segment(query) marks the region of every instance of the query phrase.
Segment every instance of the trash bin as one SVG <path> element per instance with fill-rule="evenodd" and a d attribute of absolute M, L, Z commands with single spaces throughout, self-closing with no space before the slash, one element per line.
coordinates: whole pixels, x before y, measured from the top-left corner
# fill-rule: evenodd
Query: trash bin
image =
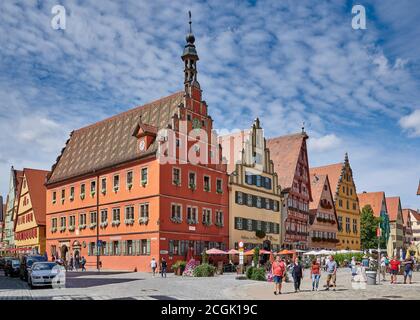
<path fill-rule="evenodd" d="M 377 272 L 375 271 L 366 271 L 367 283 L 367 285 L 376 285 Z"/>

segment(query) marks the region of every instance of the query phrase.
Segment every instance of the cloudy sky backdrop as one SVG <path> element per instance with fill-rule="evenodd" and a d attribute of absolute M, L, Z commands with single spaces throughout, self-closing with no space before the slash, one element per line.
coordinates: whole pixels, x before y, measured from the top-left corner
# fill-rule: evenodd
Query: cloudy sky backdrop
<path fill-rule="evenodd" d="M 72 130 L 180 90 L 183 86 L 183 66 L 180 58 L 188 28 L 186 11 L 191 10 L 198 54 L 200 58 L 198 77 L 216 127 L 220 129 L 248 128 L 256 116 L 260 117 L 266 136 L 271 137 L 300 131 L 303 120 L 309 137 L 310 165 L 315 166 L 342 161 L 347 150 L 353 169 L 358 191 L 385 191 L 387 195 L 401 195 L 404 207 L 420 208 L 420 199 L 415 195 L 420 174 L 420 8 L 415 1 L 360 1 L 367 9 L 367 30 L 353 30 L 351 25 L 353 1 L 152 1 L 35 0 L 16 1 L 0 1 L 0 194 L 6 195 L 10 166 L 50 169 Z M 53 30 L 51 26 L 51 7 L 61 3 L 67 10 L 66 30 Z"/>

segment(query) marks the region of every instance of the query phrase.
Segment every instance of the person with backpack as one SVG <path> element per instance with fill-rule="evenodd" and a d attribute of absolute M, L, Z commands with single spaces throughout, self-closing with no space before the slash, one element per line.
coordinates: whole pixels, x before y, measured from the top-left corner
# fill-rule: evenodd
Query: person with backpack
<path fill-rule="evenodd" d="M 279 255 L 277 255 L 275 260 L 272 264 L 272 268 L 271 272 L 272 272 L 275 285 L 275 288 L 274 295 L 281 294 L 282 281 L 285 276 L 286 272 L 286 266 L 283 260 L 281 260 Z"/>

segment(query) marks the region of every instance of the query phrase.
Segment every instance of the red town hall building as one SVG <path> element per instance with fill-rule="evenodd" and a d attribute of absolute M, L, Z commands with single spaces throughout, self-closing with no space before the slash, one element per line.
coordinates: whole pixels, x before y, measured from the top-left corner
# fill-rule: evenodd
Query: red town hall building
<path fill-rule="evenodd" d="M 213 125 L 197 79 L 197 54 L 194 43 L 195 39 L 190 29 L 182 58 L 185 64 L 184 77 L 184 90 L 148 104 L 141 106 L 72 132 L 70 137 L 47 178 L 47 238 L 46 247 L 48 253 L 66 259 L 84 256 L 87 260 L 87 268 L 97 267 L 100 261 L 102 268 L 148 271 L 152 257 L 158 260 L 165 257 L 169 267 L 178 260 L 184 260 L 193 256 L 199 259 L 204 249 L 215 248 L 226 249 L 228 244 L 228 189 L 226 165 L 221 164 L 220 146 L 210 141 L 206 142 L 200 138 L 188 139 L 180 128 L 185 125 L 188 132 L 204 132 L 211 137 Z M 191 150 L 202 160 L 193 163 L 181 155 L 181 150 Z M 172 139 L 161 131 L 174 132 L 176 139 L 172 146 L 162 152 L 162 145 Z M 159 157 L 163 155 L 176 161 L 164 163 Z"/>
<path fill-rule="evenodd" d="M 309 233 L 309 203 L 312 199 L 308 157 L 306 141 L 309 137 L 302 129 L 302 133 L 287 135 L 267 140 L 267 146 L 270 150 L 270 154 L 274 164 L 274 169 L 278 176 L 279 182 L 282 188 L 283 206 L 283 213 L 282 234 L 284 235 L 283 242 L 283 248 L 290 249 L 299 249 L 303 250 L 308 249 Z"/>

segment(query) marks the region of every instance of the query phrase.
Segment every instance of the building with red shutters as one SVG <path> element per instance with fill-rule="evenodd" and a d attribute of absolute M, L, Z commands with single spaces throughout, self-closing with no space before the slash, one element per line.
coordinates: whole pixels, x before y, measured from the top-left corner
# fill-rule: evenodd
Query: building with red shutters
<path fill-rule="evenodd" d="M 53 166 L 47 182 L 47 252 L 68 260 L 70 255 L 87 258 L 87 268 L 97 268 L 99 264 L 106 269 L 149 271 L 151 259 L 166 259 L 169 266 L 178 260 L 186 260 L 193 256 L 199 259 L 205 249 L 216 248 L 225 249 L 228 244 L 229 199 L 226 165 L 221 163 L 220 147 L 213 134 L 213 121 L 208 112 L 208 106 L 202 98 L 202 91 L 197 80 L 197 65 L 198 57 L 195 47 L 195 39 L 190 29 L 182 58 L 184 62 L 184 90 L 72 132 L 64 148 Z"/>

